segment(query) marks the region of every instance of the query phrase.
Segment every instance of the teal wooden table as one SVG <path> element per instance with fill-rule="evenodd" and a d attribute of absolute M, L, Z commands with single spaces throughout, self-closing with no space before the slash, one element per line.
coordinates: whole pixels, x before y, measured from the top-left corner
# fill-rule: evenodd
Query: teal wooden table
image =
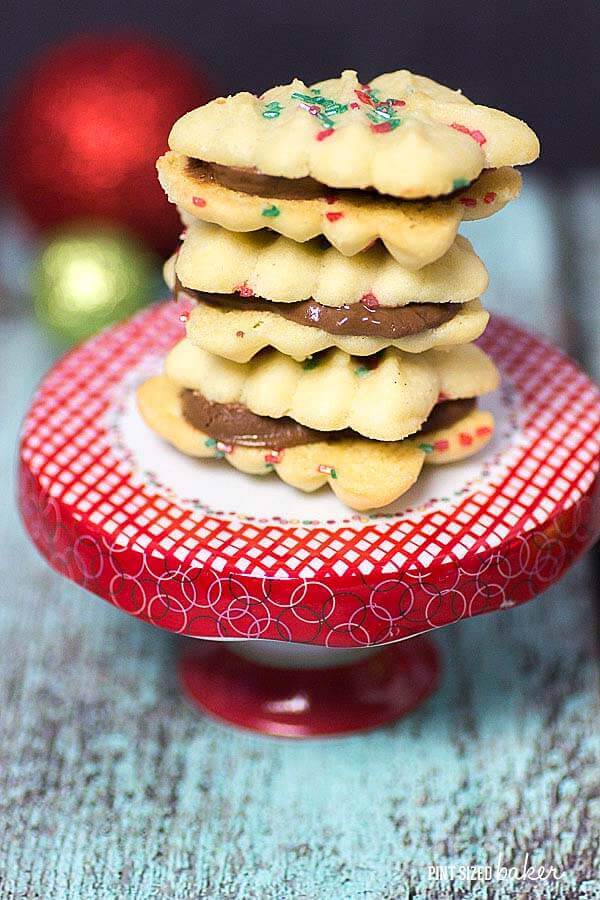
<path fill-rule="evenodd" d="M 598 897 L 599 747 L 594 595 L 599 579 L 592 554 L 578 563 L 561 583 L 530 604 L 457 624 L 435 634 L 446 667 L 441 689 L 415 713 L 391 727 L 347 739 L 293 743 L 240 733 L 212 723 L 184 705 L 175 680 L 174 661 L 182 640 L 130 618 L 53 574 L 25 539 L 14 504 L 13 466 L 18 425 L 36 382 L 50 364 L 53 352 L 28 314 L 27 304 L 6 300 L 0 324 L 1 409 L 0 700 L 0 896 L 4 898 L 95 898 L 259 898 L 263 900 L 374 898 Z M 557 197 L 549 185 L 529 177 L 524 198 L 495 218 L 469 227 L 493 276 L 487 305 L 527 323 L 580 357 L 596 377 L 600 377 L 600 313 L 597 290 L 600 225 L 599 179 L 581 178 Z M 469 882 L 460 865 L 522 866 L 527 852 L 534 865 L 554 866 L 562 878 L 554 882 L 522 883 L 513 877 Z"/>

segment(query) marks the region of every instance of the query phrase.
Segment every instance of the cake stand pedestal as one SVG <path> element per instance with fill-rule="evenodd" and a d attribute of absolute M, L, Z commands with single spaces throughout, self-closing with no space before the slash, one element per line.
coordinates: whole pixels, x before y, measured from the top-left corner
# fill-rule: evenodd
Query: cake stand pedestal
<path fill-rule="evenodd" d="M 600 533 L 600 391 L 564 354 L 512 323 L 496 317 L 479 343 L 494 357 L 503 377 L 502 389 L 488 401 L 497 419 L 497 431 L 488 449 L 461 464 L 427 468 L 417 485 L 392 507 L 372 515 L 356 515 L 342 506 L 327 488 L 312 496 L 296 492 L 276 479 L 245 476 L 220 461 L 194 461 L 166 446 L 142 424 L 135 408 L 135 388 L 143 379 L 159 371 L 163 356 L 184 333 L 179 318 L 186 306 L 170 302 L 151 308 L 74 349 L 55 365 L 38 389 L 24 422 L 19 457 L 19 503 L 25 526 L 40 552 L 57 571 L 127 612 L 166 630 L 204 640 L 186 641 L 178 668 L 183 692 L 192 703 L 218 719 L 267 734 L 291 737 L 343 734 L 391 722 L 420 704 L 435 688 L 439 674 L 438 656 L 425 632 L 482 613 L 511 608 L 534 597 L 555 582 Z"/>
<path fill-rule="evenodd" d="M 440 668 L 437 651 L 432 641 L 424 636 L 381 648 L 339 651 L 320 647 L 315 655 L 311 645 L 285 645 L 274 654 L 269 641 L 247 656 L 246 643 L 236 646 L 216 644 L 190 648 L 182 654 L 179 664 L 179 676 L 186 699 L 213 717 L 240 727 L 276 736 L 297 737 L 332 735 L 364 730 L 398 719 L 421 703 L 437 686 Z"/>

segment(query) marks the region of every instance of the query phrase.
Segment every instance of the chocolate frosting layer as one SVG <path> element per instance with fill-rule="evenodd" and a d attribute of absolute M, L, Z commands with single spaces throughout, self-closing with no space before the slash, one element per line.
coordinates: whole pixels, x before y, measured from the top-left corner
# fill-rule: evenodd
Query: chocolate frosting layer
<path fill-rule="evenodd" d="M 423 424 L 420 430 L 421 433 L 426 433 L 449 427 L 464 418 L 476 408 L 477 402 L 477 398 L 465 398 L 461 399 L 439 401 L 434 407 L 428 418 Z"/>
<path fill-rule="evenodd" d="M 349 429 L 331 432 L 322 432 L 306 427 L 288 417 L 272 418 L 255 414 L 242 404 L 222 404 L 207 400 L 200 392 L 184 388 L 181 393 L 182 413 L 188 423 L 216 440 L 230 445 L 261 448 L 277 450 L 309 443 L 360 437 L 357 433 Z M 476 407 L 476 398 L 442 401 L 437 404 L 419 432 L 425 433 L 449 426 L 463 418 Z"/>
<path fill-rule="evenodd" d="M 300 325 L 319 328 L 332 335 L 363 336 L 394 340 L 417 334 L 436 327 L 452 319 L 462 309 L 462 304 L 446 303 L 414 303 L 394 308 L 380 307 L 373 309 L 368 300 L 336 307 L 325 306 L 312 299 L 288 303 L 277 303 L 252 296 L 243 298 L 238 294 L 227 295 L 201 292 L 185 288 L 177 281 L 175 288 L 176 299 L 182 296 L 190 297 L 195 300 L 229 309 L 275 313 Z"/>
<path fill-rule="evenodd" d="M 183 416 L 188 423 L 218 441 L 239 446 L 279 449 L 317 442 L 326 439 L 328 435 L 302 425 L 289 417 L 273 418 L 257 415 L 241 404 L 220 404 L 208 400 L 199 392 L 185 388 L 181 394 Z"/>
<path fill-rule="evenodd" d="M 345 195 L 367 195 L 382 196 L 398 202 L 422 203 L 435 198 L 420 198 L 408 200 L 387 195 L 380 194 L 372 188 L 362 189 L 351 188 L 337 189 L 320 182 L 309 176 L 300 178 L 288 178 L 263 174 L 255 168 L 226 166 L 189 157 L 187 165 L 188 174 L 200 182 L 215 182 L 226 188 L 243 193 L 267 199 L 296 200 L 331 198 L 341 198 Z M 461 192 L 462 188 L 451 194 L 445 195 L 443 199 L 448 199 Z"/>
<path fill-rule="evenodd" d="M 325 198 L 334 194 L 334 190 L 310 177 L 292 179 L 266 175 L 252 168 L 225 166 L 200 160 L 188 158 L 188 174 L 200 181 L 215 182 L 226 188 L 243 193 L 268 199 L 284 199 L 289 200 Z"/>
<path fill-rule="evenodd" d="M 221 185 L 236 191 L 266 198 L 283 199 L 309 199 L 322 198 L 332 194 L 332 189 L 311 177 L 292 179 L 276 176 L 266 175 L 252 168 L 225 166 L 213 163 L 206 163 L 210 176 Z"/>

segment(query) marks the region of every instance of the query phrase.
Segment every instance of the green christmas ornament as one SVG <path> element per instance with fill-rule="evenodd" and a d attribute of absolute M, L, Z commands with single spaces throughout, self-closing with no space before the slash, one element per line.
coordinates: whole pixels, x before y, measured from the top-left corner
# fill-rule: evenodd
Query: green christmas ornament
<path fill-rule="evenodd" d="M 139 244 L 118 231 L 71 229 L 57 234 L 42 250 L 33 270 L 31 286 L 36 314 L 44 327 L 62 341 L 71 343 L 85 339 L 100 329 L 130 315 L 148 302 L 152 295 L 155 270 L 153 257 Z"/>

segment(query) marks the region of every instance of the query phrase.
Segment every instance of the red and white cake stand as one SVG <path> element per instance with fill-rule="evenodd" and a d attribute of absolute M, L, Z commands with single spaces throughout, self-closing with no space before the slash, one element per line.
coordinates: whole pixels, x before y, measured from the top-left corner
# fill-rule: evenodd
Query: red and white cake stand
<path fill-rule="evenodd" d="M 138 382 L 160 370 L 163 355 L 184 334 L 179 314 L 186 308 L 171 301 L 150 309 L 73 350 L 52 369 L 39 388 L 24 422 L 20 454 L 20 507 L 27 530 L 40 551 L 57 571 L 124 610 L 161 628 L 208 641 L 188 641 L 178 669 L 185 694 L 213 717 L 275 735 L 302 736 L 361 730 L 399 717 L 424 699 L 437 683 L 439 667 L 435 649 L 424 633 L 464 618 L 522 604 L 555 582 L 600 533 L 600 390 L 562 353 L 506 320 L 494 318 L 481 343 L 502 370 L 503 386 L 489 401 L 498 421 L 492 445 L 466 463 L 427 468 L 416 486 L 392 507 L 373 515 L 356 514 L 341 505 L 327 487 L 313 496 L 296 492 L 272 475 L 262 478 L 244 475 L 221 461 L 195 461 L 166 445 L 139 420 L 133 396 Z"/>

